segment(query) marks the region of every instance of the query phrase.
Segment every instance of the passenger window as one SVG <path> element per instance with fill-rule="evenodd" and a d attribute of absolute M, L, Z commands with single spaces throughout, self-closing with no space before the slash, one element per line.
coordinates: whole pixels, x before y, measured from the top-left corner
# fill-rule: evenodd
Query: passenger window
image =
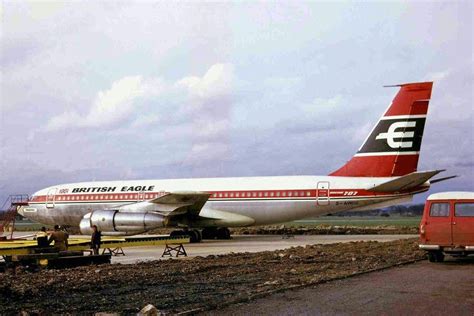
<path fill-rule="evenodd" d="M 430 212 L 430 216 L 433 217 L 445 217 L 449 216 L 449 203 L 432 203 L 431 205 Z"/>
<path fill-rule="evenodd" d="M 474 217 L 474 203 L 456 203 L 455 206 L 455 216 L 460 217 Z"/>

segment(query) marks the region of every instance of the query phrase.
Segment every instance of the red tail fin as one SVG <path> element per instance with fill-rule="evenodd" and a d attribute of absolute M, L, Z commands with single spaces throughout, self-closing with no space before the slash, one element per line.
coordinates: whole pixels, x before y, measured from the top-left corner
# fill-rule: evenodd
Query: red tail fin
<path fill-rule="evenodd" d="M 424 127 L 428 109 L 429 100 L 431 96 L 432 82 L 422 82 L 420 83 L 410 83 L 398 85 L 400 90 L 385 113 L 373 129 L 357 153 L 343 166 L 329 175 L 333 176 L 378 177 L 401 176 L 416 171 L 422 139 Z"/>

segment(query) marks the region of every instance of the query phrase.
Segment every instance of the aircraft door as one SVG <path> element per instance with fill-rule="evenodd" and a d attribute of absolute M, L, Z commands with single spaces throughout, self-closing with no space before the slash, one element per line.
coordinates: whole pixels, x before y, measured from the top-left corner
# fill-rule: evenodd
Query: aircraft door
<path fill-rule="evenodd" d="M 329 182 L 327 181 L 321 181 L 317 183 L 316 198 L 317 196 L 317 205 L 326 206 L 324 205 L 329 205 Z"/>
<path fill-rule="evenodd" d="M 141 192 L 138 192 L 137 198 L 137 202 L 140 202 L 145 200 L 145 192 L 143 191 L 139 191 Z"/>
<path fill-rule="evenodd" d="M 46 207 L 49 208 L 54 208 L 55 204 L 55 196 L 57 189 L 55 188 L 51 188 L 48 192 L 46 198 Z"/>

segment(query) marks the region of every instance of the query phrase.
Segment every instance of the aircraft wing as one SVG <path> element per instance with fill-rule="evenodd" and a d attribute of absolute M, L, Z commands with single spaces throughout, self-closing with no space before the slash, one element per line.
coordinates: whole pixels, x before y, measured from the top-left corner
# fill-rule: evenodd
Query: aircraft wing
<path fill-rule="evenodd" d="M 432 170 L 434 171 L 414 172 L 397 178 L 368 189 L 368 191 L 383 192 L 396 192 L 413 188 L 418 186 L 424 183 L 437 174 L 445 170 Z"/>
<path fill-rule="evenodd" d="M 147 201 L 159 206 L 160 213 L 166 213 L 166 215 L 178 215 L 187 213 L 193 215 L 198 215 L 200 211 L 209 198 L 211 194 L 203 192 L 192 191 L 188 192 L 171 192 L 157 198 Z"/>

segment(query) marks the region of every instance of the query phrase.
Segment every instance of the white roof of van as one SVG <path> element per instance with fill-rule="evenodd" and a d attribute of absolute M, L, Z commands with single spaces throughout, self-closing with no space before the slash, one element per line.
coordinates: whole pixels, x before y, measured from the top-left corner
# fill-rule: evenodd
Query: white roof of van
<path fill-rule="evenodd" d="M 456 192 L 443 192 L 432 194 L 429 196 L 427 200 L 432 200 L 451 199 L 474 199 L 474 192 L 465 192 L 460 191 Z"/>

